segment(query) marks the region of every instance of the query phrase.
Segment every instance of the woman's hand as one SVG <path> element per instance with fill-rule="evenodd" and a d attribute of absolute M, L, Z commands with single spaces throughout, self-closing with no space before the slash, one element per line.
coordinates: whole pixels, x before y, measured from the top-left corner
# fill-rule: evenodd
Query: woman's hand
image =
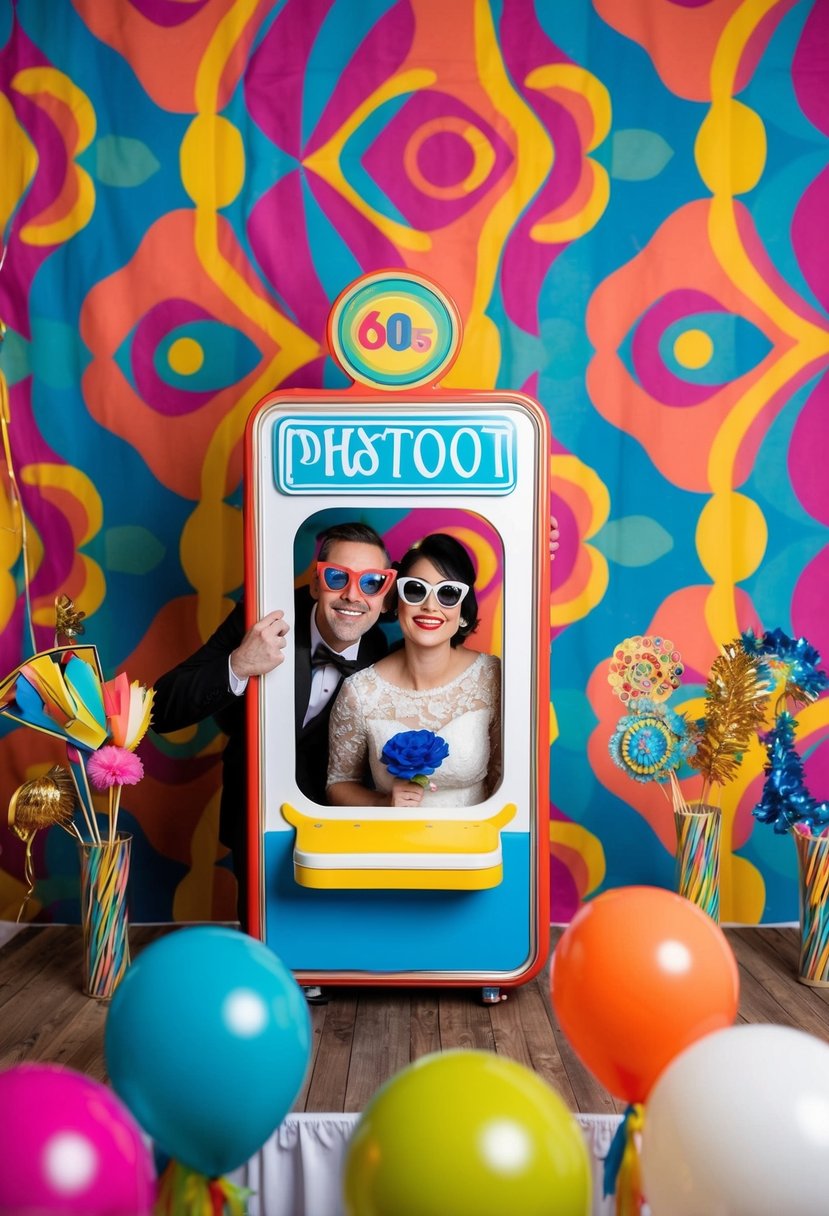
<path fill-rule="evenodd" d="M 555 559 L 556 552 L 559 548 L 560 540 L 560 533 L 557 518 L 551 517 L 550 521 L 549 548 L 551 561 Z"/>
<path fill-rule="evenodd" d="M 391 807 L 412 809 L 419 806 L 423 798 L 424 790 L 420 784 L 395 777 L 389 796 L 389 803 Z"/>

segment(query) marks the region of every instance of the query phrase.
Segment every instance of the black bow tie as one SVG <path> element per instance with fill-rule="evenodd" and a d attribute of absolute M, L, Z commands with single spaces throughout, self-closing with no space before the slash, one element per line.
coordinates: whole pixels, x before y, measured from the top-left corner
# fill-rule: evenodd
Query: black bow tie
<path fill-rule="evenodd" d="M 313 653 L 311 661 L 312 671 L 320 666 L 334 665 L 344 677 L 350 675 L 358 670 L 357 661 L 345 658 L 322 644 L 318 644 Z"/>

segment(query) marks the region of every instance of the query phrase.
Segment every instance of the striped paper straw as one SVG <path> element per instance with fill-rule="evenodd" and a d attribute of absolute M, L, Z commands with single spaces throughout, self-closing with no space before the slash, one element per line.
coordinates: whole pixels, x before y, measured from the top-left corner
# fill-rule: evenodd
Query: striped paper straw
<path fill-rule="evenodd" d="M 698 906 L 718 924 L 720 907 L 719 871 L 720 867 L 720 833 L 721 815 L 720 808 L 706 805 L 675 811 L 676 844 L 676 890 Z"/>

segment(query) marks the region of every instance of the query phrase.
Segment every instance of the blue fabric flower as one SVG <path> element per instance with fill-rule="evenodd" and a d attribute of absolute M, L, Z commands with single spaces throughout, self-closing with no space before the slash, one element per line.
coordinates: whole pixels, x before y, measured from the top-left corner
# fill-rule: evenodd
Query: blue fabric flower
<path fill-rule="evenodd" d="M 431 731 L 424 729 L 398 732 L 387 742 L 381 754 L 381 760 L 385 763 L 390 774 L 395 777 L 416 782 L 424 786 L 428 784 L 428 777 L 438 768 L 449 753 L 449 747 L 445 740 Z"/>

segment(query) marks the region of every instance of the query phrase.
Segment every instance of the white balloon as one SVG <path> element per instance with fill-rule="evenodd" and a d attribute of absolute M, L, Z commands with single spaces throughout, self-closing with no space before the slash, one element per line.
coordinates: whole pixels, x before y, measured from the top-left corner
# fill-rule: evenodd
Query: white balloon
<path fill-rule="evenodd" d="M 705 1036 L 675 1057 L 660 1076 L 648 1097 L 642 1134 L 641 1159 L 643 1189 L 652 1216 L 825 1216 L 829 1211 L 829 1044 L 809 1034 L 785 1026 L 756 1024 L 731 1027 Z"/>

